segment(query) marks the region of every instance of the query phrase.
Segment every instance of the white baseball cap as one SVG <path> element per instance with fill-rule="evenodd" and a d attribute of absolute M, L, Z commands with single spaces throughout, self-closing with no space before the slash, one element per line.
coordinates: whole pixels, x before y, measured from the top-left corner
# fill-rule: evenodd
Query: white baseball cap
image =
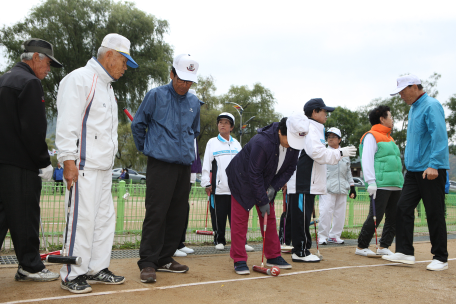
<path fill-rule="evenodd" d="M 299 113 L 295 113 L 288 117 L 286 122 L 287 130 L 287 137 L 288 143 L 292 149 L 300 150 L 304 149 L 305 143 L 305 137 L 309 131 L 309 119 L 301 112 Z"/>
<path fill-rule="evenodd" d="M 399 77 L 397 80 L 397 88 L 389 95 L 393 96 L 397 94 L 407 87 L 407 86 L 417 84 L 415 85 L 421 84 L 421 80 L 416 76 L 414 75 L 407 75 L 405 76 Z"/>
<path fill-rule="evenodd" d="M 193 59 L 190 54 L 180 54 L 175 57 L 173 61 L 173 66 L 175 69 L 178 77 L 183 80 L 187 81 L 191 81 L 195 83 L 197 83 L 197 73 L 199 66 L 198 62 Z"/>
<path fill-rule="evenodd" d="M 331 128 L 325 132 L 328 133 L 332 133 L 336 135 L 340 138 L 341 138 L 341 131 L 337 128 L 333 127 Z"/>
<path fill-rule="evenodd" d="M 109 48 L 115 50 L 128 59 L 127 64 L 129 67 L 134 68 L 138 68 L 138 65 L 133 59 L 130 55 L 130 41 L 125 37 L 121 35 L 114 33 L 112 33 L 105 36 L 101 44 L 101 46 Z"/>
<path fill-rule="evenodd" d="M 226 112 L 222 112 L 224 113 L 219 114 L 217 118 L 217 123 L 218 123 L 220 119 L 224 118 L 229 120 L 232 126 L 234 126 L 235 120 L 234 116 L 230 113 Z"/>

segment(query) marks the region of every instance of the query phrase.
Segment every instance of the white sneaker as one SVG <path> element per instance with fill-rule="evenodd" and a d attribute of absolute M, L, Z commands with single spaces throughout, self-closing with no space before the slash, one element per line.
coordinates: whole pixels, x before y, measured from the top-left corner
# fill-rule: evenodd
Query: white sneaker
<path fill-rule="evenodd" d="M 184 248 L 177 249 L 187 254 L 191 254 L 194 253 L 194 250 L 190 248 L 186 247 L 182 247 Z"/>
<path fill-rule="evenodd" d="M 392 255 L 383 255 L 382 258 L 389 261 L 396 262 L 413 265 L 415 262 L 415 257 L 412 255 L 407 255 L 400 253 L 397 252 Z"/>
<path fill-rule="evenodd" d="M 281 245 L 281 250 L 284 251 L 289 251 L 293 249 L 295 247 L 288 245 L 285 244 Z"/>
<path fill-rule="evenodd" d="M 224 245 L 222 244 L 217 244 L 215 247 L 216 250 L 224 250 Z"/>
<path fill-rule="evenodd" d="M 254 248 L 246 244 L 245 243 L 245 248 L 246 252 L 253 252 L 254 250 Z"/>
<path fill-rule="evenodd" d="M 327 245 L 327 241 L 326 238 L 318 238 L 318 244 L 321 245 Z"/>
<path fill-rule="evenodd" d="M 426 266 L 427 270 L 435 271 L 439 271 L 448 269 L 448 263 L 446 262 L 442 262 L 438 260 L 434 259 L 429 265 Z"/>
<path fill-rule="evenodd" d="M 311 263 L 320 262 L 320 258 L 318 256 L 311 254 L 307 256 L 303 257 L 300 257 L 294 253 L 292 255 L 292 261 L 295 262 L 302 262 Z"/>
<path fill-rule="evenodd" d="M 181 251 L 178 249 L 177 249 L 173 256 L 178 257 L 184 257 L 188 255 L 184 252 L 182 251 Z"/>
<path fill-rule="evenodd" d="M 363 256 L 375 256 L 376 254 L 376 253 L 372 251 L 368 248 L 360 249 L 356 248 L 355 254 Z"/>
<path fill-rule="evenodd" d="M 377 249 L 377 255 L 393 255 L 394 253 L 387 248 L 382 248 L 384 249 Z"/>
<path fill-rule="evenodd" d="M 344 244 L 344 240 L 343 240 L 339 238 L 329 238 L 328 241 L 330 243 L 340 244 Z"/>
<path fill-rule="evenodd" d="M 16 274 L 15 275 L 15 280 L 18 281 L 35 281 L 44 282 L 57 280 L 60 276 L 60 274 L 58 273 L 54 273 L 50 271 L 46 268 L 39 272 L 33 273 L 28 272 L 23 269 L 22 266 L 19 266 Z"/>

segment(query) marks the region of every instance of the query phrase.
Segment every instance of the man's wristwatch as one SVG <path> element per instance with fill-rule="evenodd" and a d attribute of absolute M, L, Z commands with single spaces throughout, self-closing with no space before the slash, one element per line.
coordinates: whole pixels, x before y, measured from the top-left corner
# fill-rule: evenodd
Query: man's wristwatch
<path fill-rule="evenodd" d="M 341 150 L 340 151 L 340 155 L 343 156 L 343 154 Z"/>

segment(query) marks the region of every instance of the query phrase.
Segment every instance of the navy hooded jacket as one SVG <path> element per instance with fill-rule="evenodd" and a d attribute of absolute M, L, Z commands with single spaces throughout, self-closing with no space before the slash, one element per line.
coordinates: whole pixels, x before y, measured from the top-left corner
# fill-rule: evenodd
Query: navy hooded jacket
<path fill-rule="evenodd" d="M 231 161 L 226 170 L 228 180 L 228 184 L 232 195 L 243 208 L 248 211 L 255 205 L 261 206 L 266 205 L 269 201 L 266 192 L 267 188 L 271 186 L 277 191 L 284 186 L 294 172 L 296 168 L 299 151 L 291 148 L 287 148 L 286 157 L 278 173 L 279 150 L 280 142 L 278 133 L 279 127 L 279 123 L 273 123 L 263 128 L 258 130 L 258 134 L 254 136 L 236 156 Z"/>

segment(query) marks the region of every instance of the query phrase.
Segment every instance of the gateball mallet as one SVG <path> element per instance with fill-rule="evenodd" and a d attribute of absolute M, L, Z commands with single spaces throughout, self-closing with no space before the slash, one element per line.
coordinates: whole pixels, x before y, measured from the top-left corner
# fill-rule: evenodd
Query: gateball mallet
<path fill-rule="evenodd" d="M 81 257 L 73 256 L 68 256 L 68 255 L 66 247 L 68 231 L 69 218 L 71 206 L 71 201 L 73 186 L 73 184 L 72 184 L 69 191 L 69 196 L 67 212 L 66 228 L 65 235 L 64 246 L 62 251 L 62 255 L 48 255 L 46 258 L 46 262 L 52 263 L 71 264 L 80 266 L 82 263 L 82 259 Z"/>
<path fill-rule="evenodd" d="M 379 248 L 378 244 L 377 233 L 376 215 L 375 200 L 372 195 L 372 200 L 373 216 L 375 232 L 376 246 L 377 252 Z M 379 258 L 382 256 L 375 253 L 376 254 L 369 254 L 366 256 L 373 258 Z"/>
<path fill-rule="evenodd" d="M 254 265 L 253 268 L 254 271 L 273 276 L 278 276 L 280 273 L 280 268 L 276 266 L 274 266 L 270 269 L 264 267 L 264 252 L 266 235 L 267 223 L 267 218 L 268 216 L 267 211 L 264 216 L 263 231 L 263 242 L 262 255 L 262 259 L 261 266 L 258 266 Z"/>
<path fill-rule="evenodd" d="M 317 255 L 321 261 L 322 259 L 323 261 L 323 256 L 320 254 L 318 244 L 318 236 L 316 226 L 316 221 L 315 210 L 315 206 L 313 209 L 313 221 L 315 233 L 316 239 Z"/>
<path fill-rule="evenodd" d="M 208 213 L 210 201 L 210 197 L 208 200 L 207 207 L 206 216 L 205 229 L 203 230 L 198 230 L 197 229 L 196 234 L 205 235 L 214 235 L 214 231 L 208 231 L 207 228 Z"/>

